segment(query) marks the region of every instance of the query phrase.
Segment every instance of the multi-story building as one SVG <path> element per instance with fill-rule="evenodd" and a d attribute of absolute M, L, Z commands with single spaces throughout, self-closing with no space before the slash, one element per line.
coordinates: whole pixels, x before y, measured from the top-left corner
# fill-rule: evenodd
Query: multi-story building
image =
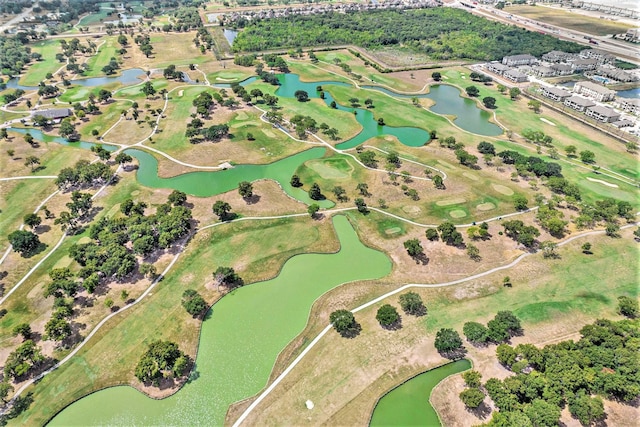
<path fill-rule="evenodd" d="M 511 69 L 509 67 L 498 62 L 490 62 L 485 65 L 486 69 L 491 72 L 499 75 L 503 75 L 503 73 Z"/>
<path fill-rule="evenodd" d="M 526 65 L 532 65 L 538 62 L 537 58 L 529 54 L 520 54 L 522 55 L 505 56 L 502 61 L 502 64 L 513 67 L 513 66 Z"/>
<path fill-rule="evenodd" d="M 577 59 L 571 62 L 572 67 L 574 72 L 582 72 L 586 71 L 595 70 L 599 64 L 598 60 L 592 58 L 588 59 Z"/>
<path fill-rule="evenodd" d="M 571 65 L 567 64 L 554 64 L 549 67 L 553 70 L 554 70 L 555 74 L 560 76 L 569 75 L 574 73 L 573 68 Z"/>
<path fill-rule="evenodd" d="M 541 94 L 546 97 L 558 102 L 564 102 L 565 99 L 571 97 L 571 93 L 563 89 L 549 86 L 541 86 Z"/>
<path fill-rule="evenodd" d="M 597 105 L 593 101 L 576 95 L 572 96 L 564 100 L 564 105 L 575 110 L 580 112 L 584 112 L 587 108 Z"/>
<path fill-rule="evenodd" d="M 618 98 L 620 107 L 623 111 L 638 115 L 640 115 L 640 99 L 628 98 Z"/>
<path fill-rule="evenodd" d="M 600 66 L 595 70 L 595 74 L 614 80 L 621 82 L 631 82 L 637 80 L 636 76 L 630 73 L 609 65 L 603 65 L 605 66 Z"/>
<path fill-rule="evenodd" d="M 611 108 L 598 105 L 586 108 L 585 114 L 589 117 L 591 117 L 597 120 L 606 123 L 615 122 L 620 118 L 620 114 Z"/>
<path fill-rule="evenodd" d="M 596 100 L 600 102 L 604 102 L 612 100 L 615 98 L 615 91 L 612 90 L 605 87 L 592 82 L 585 81 L 581 81 L 576 83 L 573 90 L 574 92 Z"/>
<path fill-rule="evenodd" d="M 516 70 L 509 70 L 505 72 L 504 72 L 503 76 L 507 79 L 513 82 L 517 83 L 524 82 L 528 81 L 528 76 L 520 71 Z"/>
<path fill-rule="evenodd" d="M 608 53 L 602 50 L 598 49 L 585 49 L 580 52 L 580 57 L 584 59 L 596 59 L 600 64 L 607 63 L 611 63 L 615 62 L 615 56 Z"/>
<path fill-rule="evenodd" d="M 532 72 L 535 76 L 540 77 L 550 77 L 555 75 L 555 71 L 552 68 L 544 66 L 533 66 L 532 68 Z"/>
<path fill-rule="evenodd" d="M 544 61 L 555 63 L 562 62 L 566 61 L 569 57 L 574 55 L 569 53 L 561 51 L 551 51 L 541 56 L 543 57 L 540 58 Z"/>

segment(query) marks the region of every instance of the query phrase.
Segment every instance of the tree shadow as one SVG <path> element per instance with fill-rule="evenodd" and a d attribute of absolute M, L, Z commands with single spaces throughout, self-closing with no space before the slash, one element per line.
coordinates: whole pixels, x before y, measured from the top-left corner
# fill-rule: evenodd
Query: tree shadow
<path fill-rule="evenodd" d="M 412 257 L 415 260 L 416 264 L 428 265 L 429 261 L 429 259 L 424 252 L 421 253 L 416 255 Z"/>
<path fill-rule="evenodd" d="M 260 201 L 261 197 L 261 196 L 256 194 L 252 194 L 250 197 L 246 197 L 242 199 L 249 205 L 253 205 L 256 204 Z"/>
<path fill-rule="evenodd" d="M 382 328 L 386 330 L 393 331 L 399 330 L 402 329 L 402 318 L 400 317 L 399 316 L 398 320 L 389 325 L 381 325 Z"/>
<path fill-rule="evenodd" d="M 451 360 L 456 360 L 464 358 L 467 352 L 466 348 L 462 347 L 457 349 L 446 352 L 439 352 L 440 355 Z"/>
<path fill-rule="evenodd" d="M 51 229 L 52 228 L 48 225 L 40 225 L 35 228 L 34 232 L 39 235 L 43 234 L 50 231 Z"/>
<path fill-rule="evenodd" d="M 25 258 L 30 258 L 44 251 L 48 246 L 47 244 L 40 242 L 35 248 L 30 251 L 22 253 L 22 257 Z"/>
<path fill-rule="evenodd" d="M 483 419 L 485 419 L 491 414 L 492 410 L 484 401 L 476 408 L 467 408 L 467 411 L 471 413 L 478 418 Z"/>
<path fill-rule="evenodd" d="M 358 336 L 362 330 L 362 328 L 360 324 L 356 321 L 354 321 L 354 324 L 347 330 L 339 334 L 345 338 L 352 339 Z"/>

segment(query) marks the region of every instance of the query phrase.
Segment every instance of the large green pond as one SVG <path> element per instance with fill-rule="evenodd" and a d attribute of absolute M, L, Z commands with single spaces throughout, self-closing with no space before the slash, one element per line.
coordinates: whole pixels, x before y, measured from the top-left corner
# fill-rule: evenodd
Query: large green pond
<path fill-rule="evenodd" d="M 238 187 L 239 182 L 266 179 L 276 180 L 288 195 L 307 204 L 316 203 L 325 208 L 331 207 L 335 204 L 329 200 L 312 201 L 305 190 L 290 186 L 290 179 L 300 165 L 309 160 L 322 158 L 326 152 L 326 148 L 316 147 L 272 163 L 261 165 L 239 165 L 226 170 L 214 171 L 200 171 L 187 173 L 168 178 L 162 178 L 158 176 L 158 162 L 156 158 L 147 152 L 136 149 L 129 149 L 125 151 L 139 161 L 139 168 L 137 172 L 137 180 L 143 185 L 153 188 L 169 188 L 179 190 L 191 195 L 202 197 L 206 197 L 223 193 Z"/>
<path fill-rule="evenodd" d="M 266 384 L 277 355 L 305 327 L 312 303 L 325 292 L 345 282 L 383 277 L 391 271 L 391 262 L 383 253 L 364 246 L 346 218 L 337 215 L 332 220 L 342 249 L 334 254 L 306 254 L 295 256 L 287 261 L 276 278 L 240 288 L 223 298 L 212 307 L 210 315 L 203 323 L 197 359 L 198 378 L 187 384 L 173 396 L 162 400 L 154 400 L 127 386 L 114 387 L 94 393 L 72 404 L 56 416 L 49 424 L 54 426 L 97 425 L 222 425 L 229 404 L 257 394 Z M 127 328 L 125 319 L 117 328 Z M 136 361 L 131 361 L 133 371 Z"/>
<path fill-rule="evenodd" d="M 442 366 L 426 372 L 411 379 L 392 390 L 381 398 L 374 409 L 370 424 L 372 426 L 441 426 L 440 420 L 436 412 L 429 402 L 429 398 L 434 387 L 445 378 L 471 368 L 471 364 L 466 358 Z"/>

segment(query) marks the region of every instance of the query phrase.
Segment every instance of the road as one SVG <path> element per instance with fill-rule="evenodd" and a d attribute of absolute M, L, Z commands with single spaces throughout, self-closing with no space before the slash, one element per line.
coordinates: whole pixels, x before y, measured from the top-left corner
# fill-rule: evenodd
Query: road
<path fill-rule="evenodd" d="M 24 18 L 25 18 L 32 15 L 32 8 L 29 8 L 24 11 L 12 19 L 8 21 L 4 24 L 0 26 L 0 32 L 3 32 L 8 29 L 19 23 L 23 22 Z"/>

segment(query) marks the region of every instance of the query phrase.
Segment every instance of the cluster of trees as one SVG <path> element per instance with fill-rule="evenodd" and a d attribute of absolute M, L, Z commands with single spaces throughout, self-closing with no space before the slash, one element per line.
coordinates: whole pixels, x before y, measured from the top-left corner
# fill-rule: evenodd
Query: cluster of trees
<path fill-rule="evenodd" d="M 189 357 L 183 353 L 175 343 L 168 341 L 157 340 L 150 343 L 148 348 L 141 357 L 135 369 L 135 376 L 143 383 L 158 386 L 161 379 L 166 378 L 179 378 L 187 374 L 190 363 Z"/>
<path fill-rule="evenodd" d="M 499 343 L 507 341 L 513 336 L 522 332 L 521 322 L 511 311 L 499 311 L 494 318 L 488 322 L 486 326 L 474 321 L 466 322 L 463 326 L 463 333 L 469 342 L 476 344 L 483 344 L 488 342 Z"/>
<path fill-rule="evenodd" d="M 539 177 L 541 176 L 550 177 L 562 177 L 562 168 L 558 163 L 552 162 L 547 162 L 536 156 L 525 156 L 513 150 L 506 150 L 497 153 L 497 156 L 501 158 L 504 164 L 514 164 L 519 175 L 529 175 L 526 173 L 530 172 Z"/>
<path fill-rule="evenodd" d="M 23 67 L 32 61 L 31 50 L 26 44 L 26 42 L 16 37 L 10 37 L 2 35 L 0 38 L 0 69 L 3 74 L 11 76 L 16 75 L 21 73 Z"/>
<path fill-rule="evenodd" d="M 158 206 L 155 214 L 144 217 L 144 210 L 147 206 L 143 202 L 135 203 L 131 199 L 121 204 L 121 211 L 126 217 L 112 219 L 102 218 L 89 227 L 89 235 L 91 242 L 72 245 L 69 251 L 69 256 L 82 266 L 77 275 L 84 280 L 82 284 L 89 292 L 93 291 L 102 278 L 122 280 L 134 271 L 138 264 L 135 254 L 145 257 L 158 249 L 165 249 L 189 232 L 191 225 L 191 210 L 177 203 L 173 204 L 169 202 Z"/>
<path fill-rule="evenodd" d="M 183 307 L 190 314 L 195 317 L 199 315 L 207 308 L 207 304 L 203 297 L 196 291 L 192 289 L 188 289 L 183 292 L 181 303 Z"/>
<path fill-rule="evenodd" d="M 633 401 L 640 393 L 640 362 L 637 356 L 637 343 L 640 334 L 637 324 L 629 320 L 616 321 L 598 320 L 580 330 L 582 337 L 578 342 L 568 341 L 546 346 L 540 349 L 530 344 L 520 344 L 514 348 L 502 343 L 496 350 L 498 361 L 516 374 L 501 380 L 491 377 L 483 387 L 498 409 L 489 422 L 490 426 L 517 425 L 557 426 L 562 408 L 567 405 L 571 414 L 585 427 L 604 419 L 605 415 L 601 396 L 625 402 Z"/>
<path fill-rule="evenodd" d="M 115 73 L 120 67 L 120 65 L 116 58 L 112 57 L 107 65 L 106 65 L 101 69 L 106 75 L 110 75 Z"/>
<path fill-rule="evenodd" d="M 392 45 L 402 45 L 410 49 L 423 52 L 436 59 L 450 59 L 461 58 L 485 61 L 496 60 L 508 55 L 527 53 L 538 56 L 551 50 L 560 50 L 577 53 L 582 48 L 578 44 L 559 40 L 553 37 L 488 20 L 458 9 L 442 8 L 431 8 L 418 10 L 408 10 L 360 11 L 356 13 L 331 13 L 307 15 L 291 15 L 287 17 L 263 20 L 257 19 L 250 21 L 234 41 L 233 48 L 234 52 L 247 52 L 321 45 L 336 45 L 353 44 L 368 48 Z M 430 22 L 426 28 L 423 22 Z"/>
<path fill-rule="evenodd" d="M 485 83 L 489 83 L 493 81 L 492 77 L 489 76 L 482 73 L 477 73 L 479 72 L 472 71 L 469 76 L 472 81 L 480 82 Z"/>
<path fill-rule="evenodd" d="M 163 76 L 165 79 L 169 79 L 182 80 L 182 75 L 183 75 L 182 71 L 177 70 L 175 65 L 173 64 L 168 65 L 163 71 Z"/>
<path fill-rule="evenodd" d="M 91 163 L 85 160 L 80 160 L 72 167 L 62 169 L 55 181 L 59 189 L 64 190 L 86 188 L 105 184 L 113 175 L 113 171 L 107 164 L 99 162 Z"/>
<path fill-rule="evenodd" d="M 196 5 L 190 5 L 186 6 L 181 6 L 176 9 L 173 13 L 173 17 L 175 18 L 175 23 L 173 23 L 173 28 L 177 31 L 187 31 L 190 29 L 200 28 L 203 27 L 202 20 Z"/>
<path fill-rule="evenodd" d="M 142 53 L 148 58 L 150 57 L 153 52 L 153 48 L 151 44 L 150 36 L 147 34 L 143 35 L 139 34 L 141 35 L 137 35 L 134 39 L 134 42 L 138 45 Z"/>
<path fill-rule="evenodd" d="M 4 102 L 8 104 L 13 102 L 19 99 L 25 92 L 24 90 L 20 89 L 16 89 L 12 92 L 8 92 L 3 95 Z"/>
<path fill-rule="evenodd" d="M 537 144 L 547 146 L 552 146 L 553 138 L 541 131 L 537 130 L 528 129 L 524 129 L 521 134 L 527 141 Z"/>
<path fill-rule="evenodd" d="M 534 226 L 527 226 L 520 220 L 510 220 L 502 222 L 505 231 L 505 235 L 509 237 L 528 248 L 533 247 L 536 242 L 536 238 L 540 236 L 540 231 Z"/>
<path fill-rule="evenodd" d="M 72 192 L 71 197 L 71 201 L 66 204 L 66 206 L 70 211 L 62 211 L 56 219 L 55 218 L 54 224 L 61 225 L 61 229 L 70 234 L 74 234 L 80 230 L 82 222 L 87 219 L 92 210 L 93 206 L 92 197 L 90 193 L 83 193 L 77 190 Z"/>
<path fill-rule="evenodd" d="M 334 329 L 342 336 L 348 338 L 352 338 L 359 334 L 361 327 L 350 310 L 340 309 L 331 313 L 329 319 Z M 403 311 L 408 315 L 421 316 L 426 314 L 427 310 L 420 296 L 414 292 L 407 292 L 399 296 L 399 303 Z M 401 318 L 396 308 L 390 304 L 384 304 L 376 311 L 376 319 L 383 328 L 388 329 L 396 329 L 400 326 Z"/>
<path fill-rule="evenodd" d="M 40 348 L 33 340 L 29 339 L 22 343 L 19 347 L 9 354 L 4 366 L 4 374 L 5 378 L 9 378 L 18 381 L 24 378 L 36 368 L 44 362 L 45 358 L 42 353 Z"/>

